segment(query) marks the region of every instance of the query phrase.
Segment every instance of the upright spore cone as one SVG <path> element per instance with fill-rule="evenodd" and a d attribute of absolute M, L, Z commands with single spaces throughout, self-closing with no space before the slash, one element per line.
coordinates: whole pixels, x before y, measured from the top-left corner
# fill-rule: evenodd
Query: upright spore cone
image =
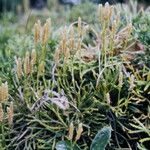
<path fill-rule="evenodd" d="M 135 78 L 133 74 L 130 76 L 129 77 L 129 83 L 130 85 L 129 89 L 131 92 L 134 88 L 135 86 L 134 82 L 135 84 Z"/>
<path fill-rule="evenodd" d="M 75 140 L 75 141 L 79 140 L 82 134 L 83 130 L 83 124 L 81 122 L 78 126 L 77 133 Z"/>
<path fill-rule="evenodd" d="M 99 4 L 98 7 L 98 16 L 100 21 L 102 20 L 103 14 L 102 16 L 103 8 L 102 4 Z"/>
<path fill-rule="evenodd" d="M 37 55 L 35 49 L 33 49 L 31 55 L 31 61 L 33 64 L 33 66 L 36 62 Z"/>
<path fill-rule="evenodd" d="M 11 101 L 10 107 L 7 107 L 8 121 L 8 122 L 10 126 L 13 122 L 14 111 L 13 107 L 13 103 Z"/>
<path fill-rule="evenodd" d="M 78 32 L 80 38 L 82 35 L 82 21 L 80 17 L 78 19 Z"/>
<path fill-rule="evenodd" d="M 39 35 L 41 35 L 41 21 L 39 19 L 37 22 L 38 27 Z"/>
<path fill-rule="evenodd" d="M 36 23 L 35 22 L 34 29 L 34 41 L 36 45 L 40 39 L 40 26 Z"/>
<path fill-rule="evenodd" d="M 30 63 L 30 59 L 29 52 L 27 50 L 24 60 L 24 71 L 25 75 L 28 75 L 30 72 L 30 68 L 31 70 L 30 66 L 31 68 Z"/>
<path fill-rule="evenodd" d="M 107 3 L 106 1 L 105 6 L 104 15 L 105 13 L 104 18 L 104 19 L 109 20 L 111 19 L 109 18 L 111 18 L 114 7 L 109 5 L 108 1 Z"/>
<path fill-rule="evenodd" d="M 4 84 L 3 82 L 1 86 L 0 87 L 0 102 L 5 102 L 6 99 L 7 101 L 8 97 L 8 85 L 6 81 Z"/>
<path fill-rule="evenodd" d="M 112 24 L 112 33 L 115 34 L 117 30 L 117 21 L 115 19 Z"/>
<path fill-rule="evenodd" d="M 69 47 L 72 51 L 74 49 L 75 45 L 74 33 L 74 29 L 75 28 L 71 27 L 70 32 L 70 38 L 69 43 Z"/>
<path fill-rule="evenodd" d="M 42 43 L 44 46 L 47 42 L 50 34 L 51 23 L 51 19 L 49 19 L 51 18 L 47 19 L 45 24 L 44 24 L 42 38 Z"/>
<path fill-rule="evenodd" d="M 110 94 L 108 93 L 106 93 L 106 100 L 109 105 L 111 104 Z"/>
<path fill-rule="evenodd" d="M 119 88 L 122 88 L 123 82 L 123 74 L 121 70 L 120 69 L 119 76 L 119 85 L 118 83 Z"/>
<path fill-rule="evenodd" d="M 60 55 L 60 48 L 58 47 L 55 52 L 54 56 L 54 60 L 57 65 L 59 63 Z"/>
<path fill-rule="evenodd" d="M 51 32 L 51 18 L 48 18 L 46 21 L 47 27 L 47 29 L 50 35 Z"/>
<path fill-rule="evenodd" d="M 73 139 L 74 127 L 73 122 L 71 122 L 69 126 L 69 132 L 68 139 L 71 140 Z"/>
<path fill-rule="evenodd" d="M 67 35 L 66 26 L 62 32 L 61 39 L 61 49 L 63 53 L 64 55 L 67 48 Z"/>
<path fill-rule="evenodd" d="M 19 79 L 21 77 L 22 73 L 22 63 L 21 58 L 19 58 L 17 59 L 16 57 L 16 71 Z"/>
<path fill-rule="evenodd" d="M 104 6 L 101 4 L 99 4 L 98 9 L 98 14 L 100 22 L 102 23 L 106 22 L 105 23 L 107 22 L 107 24 L 109 20 L 110 22 L 110 19 L 113 13 L 114 7 L 109 5 L 109 4 L 107 1 Z"/>

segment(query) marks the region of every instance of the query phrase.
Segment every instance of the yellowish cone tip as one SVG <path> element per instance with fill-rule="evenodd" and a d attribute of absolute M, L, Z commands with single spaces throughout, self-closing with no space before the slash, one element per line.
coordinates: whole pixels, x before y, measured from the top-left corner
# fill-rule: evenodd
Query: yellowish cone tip
<path fill-rule="evenodd" d="M 118 83 L 119 88 L 122 88 L 123 82 L 123 74 L 121 70 L 119 73 L 119 85 Z"/>
<path fill-rule="evenodd" d="M 80 16 L 78 19 L 78 32 L 80 38 L 82 35 L 82 21 Z"/>
<path fill-rule="evenodd" d="M 69 126 L 69 132 L 68 139 L 71 140 L 73 139 L 74 127 L 73 122 L 71 122 Z"/>
<path fill-rule="evenodd" d="M 31 69 L 30 66 L 31 68 L 30 61 L 30 56 L 28 51 L 27 50 L 24 60 L 24 71 L 25 75 L 29 75 L 31 70 Z"/>
<path fill-rule="evenodd" d="M 8 121 L 9 125 L 12 125 L 13 121 L 14 110 L 13 107 L 13 102 L 11 102 L 10 107 L 7 107 L 7 109 Z"/>
<path fill-rule="evenodd" d="M 99 21 L 101 22 L 102 21 L 103 13 L 103 8 L 102 4 L 99 4 L 98 7 L 98 13 Z"/>
<path fill-rule="evenodd" d="M 33 66 L 36 62 L 37 55 L 35 49 L 33 49 L 31 55 L 31 61 L 33 64 Z"/>
<path fill-rule="evenodd" d="M 99 4 L 98 9 L 98 13 L 99 19 L 101 23 L 106 22 L 107 22 L 107 24 L 110 19 L 112 15 L 114 7 L 109 5 L 109 4 L 107 1 L 104 6 L 101 4 Z"/>
<path fill-rule="evenodd" d="M 112 24 L 112 31 L 114 35 L 117 30 L 117 21 L 115 19 Z"/>
<path fill-rule="evenodd" d="M 47 42 L 50 34 L 51 23 L 51 19 L 49 19 L 51 18 L 47 19 L 45 24 L 44 24 L 42 38 L 42 43 L 44 46 Z"/>
<path fill-rule="evenodd" d="M 4 84 L 3 82 L 1 86 L 0 87 L 0 101 L 1 103 L 5 102 L 8 98 L 8 85 L 6 81 Z"/>
<path fill-rule="evenodd" d="M 135 78 L 133 74 L 129 77 L 129 83 L 130 85 L 129 90 L 133 90 L 133 89 L 135 86 L 134 81 L 135 83 Z"/>
<path fill-rule="evenodd" d="M 19 59 L 16 58 L 16 70 L 18 77 L 19 79 L 22 75 L 22 62 L 21 58 L 17 58 Z"/>
<path fill-rule="evenodd" d="M 42 30 L 41 21 L 39 20 L 37 21 L 38 29 L 38 37 L 39 43 L 41 40 L 41 34 Z"/>
<path fill-rule="evenodd" d="M 48 18 L 46 21 L 46 23 L 48 27 L 48 32 L 52 31 L 51 30 L 51 18 Z"/>
<path fill-rule="evenodd" d="M 62 52 L 64 55 L 67 48 L 67 35 L 66 26 L 62 32 L 62 38 L 61 43 L 62 45 L 61 46 Z"/>
<path fill-rule="evenodd" d="M 75 43 L 74 34 L 74 30 L 73 25 L 70 30 L 70 36 L 69 47 L 72 51 L 74 49 Z"/>
<path fill-rule="evenodd" d="M 81 122 L 78 126 L 77 134 L 75 138 L 75 141 L 78 141 L 80 138 L 82 134 L 83 130 L 83 124 Z"/>
<path fill-rule="evenodd" d="M 36 45 L 40 39 L 40 26 L 36 23 L 35 22 L 34 29 L 34 41 Z"/>
<path fill-rule="evenodd" d="M 64 63 L 66 63 L 70 56 L 70 49 L 67 47 L 64 53 Z"/>
<path fill-rule="evenodd" d="M 54 60 L 57 65 L 59 63 L 60 55 L 60 50 L 61 49 L 57 48 L 54 55 Z"/>

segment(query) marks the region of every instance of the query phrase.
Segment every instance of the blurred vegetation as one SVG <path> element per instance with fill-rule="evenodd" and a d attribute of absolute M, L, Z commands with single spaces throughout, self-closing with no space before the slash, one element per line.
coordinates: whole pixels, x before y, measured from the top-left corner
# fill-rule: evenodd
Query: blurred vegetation
<path fill-rule="evenodd" d="M 10 0 L 1 0 L 0 3 L 0 10 L 1 12 L 10 11 L 15 11 L 13 12 L 21 11 L 25 11 L 25 12 L 31 7 L 33 6 L 31 6 L 32 2 L 31 4 L 30 0 L 13 0 L 14 1 Z M 47 0 L 46 5 L 49 9 L 52 9 L 56 7 L 59 7 L 60 3 L 59 5 L 59 0 Z M 87 2 L 96 3 L 101 3 L 105 4 L 104 3 L 108 1 L 105 0 L 91 0 L 93 1 L 85 0 L 80 1 L 83 3 L 89 3 Z M 116 1 L 110 0 L 108 0 L 109 3 L 116 4 L 117 2 L 120 3 L 118 2 L 123 2 L 125 3 L 129 1 L 123 0 L 125 1 L 121 0 Z M 149 0 L 134 0 L 137 1 L 138 3 L 149 4 Z M 89 8 L 92 9 L 93 12 L 93 8 Z M 81 14 L 81 9 L 80 12 Z M 32 1 L 34 0 L 31 0 Z M 45 4 L 45 1 L 44 2 Z M 89 4 L 90 6 L 90 3 Z M 84 8 L 84 5 L 83 6 Z"/>
<path fill-rule="evenodd" d="M 82 17 L 83 21 L 87 21 L 87 23 L 93 23 L 95 22 L 96 14 L 96 7 L 97 7 L 94 3 L 90 2 L 87 2 L 83 3 L 81 5 L 77 5 L 72 8 L 70 13 L 69 20 L 71 22 L 75 22 L 78 18 L 80 16 L 84 16 Z M 90 11 L 90 15 L 89 13 Z"/>

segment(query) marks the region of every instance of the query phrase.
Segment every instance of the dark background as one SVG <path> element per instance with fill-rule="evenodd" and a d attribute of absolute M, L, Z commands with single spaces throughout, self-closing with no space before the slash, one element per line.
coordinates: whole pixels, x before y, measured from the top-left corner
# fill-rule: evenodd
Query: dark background
<path fill-rule="evenodd" d="M 18 4 L 22 5 L 24 1 L 25 0 L 0 0 L 0 12 L 6 11 L 6 10 L 8 11 L 15 10 L 17 5 L 20 5 Z M 42 9 L 42 8 L 46 7 L 47 4 L 47 0 L 29 0 L 29 4 L 31 8 Z M 103 4 L 108 1 L 110 4 L 121 3 L 126 3 L 129 1 L 127 0 L 91 0 L 92 2 L 97 3 L 101 3 Z M 76 0 L 54 0 L 57 1 L 61 4 L 65 5 L 69 5 L 73 6 L 74 4 L 74 2 L 72 2 Z M 150 0 L 136 0 L 140 3 L 143 3 L 143 5 L 148 5 L 150 4 Z M 88 0 L 79 0 L 82 2 L 86 2 Z"/>

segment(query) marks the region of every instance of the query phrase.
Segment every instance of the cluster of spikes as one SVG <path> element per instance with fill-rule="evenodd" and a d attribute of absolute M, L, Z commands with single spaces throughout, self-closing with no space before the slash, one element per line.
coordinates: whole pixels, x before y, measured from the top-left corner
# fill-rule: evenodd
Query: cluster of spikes
<path fill-rule="evenodd" d="M 13 103 L 11 102 L 9 107 L 7 107 L 7 117 L 6 117 L 8 120 L 9 125 L 12 125 L 13 121 L 14 111 L 13 107 Z M 4 116 L 5 112 L 4 114 L 4 110 L 2 106 L 2 103 L 0 103 L 0 123 L 3 122 L 4 118 L 5 120 Z"/>
<path fill-rule="evenodd" d="M 100 35 L 102 40 L 104 36 L 105 37 L 107 49 L 112 48 L 111 46 L 114 46 L 116 50 L 123 48 L 123 46 L 127 46 L 125 44 L 130 36 L 132 31 L 132 24 L 128 24 L 120 31 L 118 31 L 120 24 L 120 14 L 115 14 L 115 10 L 114 6 L 110 6 L 108 2 L 103 6 L 102 4 L 99 4 L 98 9 L 98 16 L 100 24 L 102 29 L 101 29 L 102 31 Z M 114 45 L 111 45 L 111 42 L 114 42 Z M 109 49 L 112 50 L 114 49 Z M 109 40 L 106 40 L 107 39 Z"/>
<path fill-rule="evenodd" d="M 64 62 L 65 62 L 70 58 L 72 54 L 78 56 L 76 57 L 81 58 L 86 61 L 87 61 L 95 59 L 98 52 L 96 51 L 100 51 L 101 55 L 105 54 L 107 56 L 111 56 L 121 54 L 122 50 L 126 50 L 127 46 L 128 46 L 132 30 L 132 24 L 127 24 L 123 29 L 119 31 L 120 25 L 120 18 L 119 14 L 115 14 L 115 11 L 114 6 L 110 6 L 107 2 L 104 6 L 100 4 L 98 8 L 98 18 L 100 23 L 100 27 L 101 29 L 100 33 L 98 32 L 93 28 L 89 26 L 83 22 L 79 16 L 78 20 L 77 27 L 73 26 L 75 24 L 71 24 L 71 26 L 67 28 L 65 27 L 60 36 L 61 38 L 58 46 L 54 56 L 55 63 L 59 63 L 62 58 L 63 58 Z M 93 42 L 95 45 L 93 46 L 84 44 L 84 38 L 87 33 L 92 32 L 95 34 L 96 38 Z"/>
<path fill-rule="evenodd" d="M 69 126 L 68 139 L 69 140 L 73 140 L 74 136 L 74 132 L 75 128 L 73 122 L 71 122 Z M 80 138 L 82 134 L 83 130 L 83 124 L 81 123 L 79 123 L 78 126 L 75 138 L 75 141 L 78 141 Z"/>
<path fill-rule="evenodd" d="M 54 56 L 54 60 L 57 65 L 58 63 L 63 61 L 64 63 L 68 60 L 73 56 L 74 56 L 79 59 L 81 59 L 88 62 L 92 60 L 98 59 L 97 55 L 100 51 L 102 58 L 104 54 L 106 58 L 106 56 L 111 56 L 119 54 L 122 50 L 126 49 L 132 30 L 132 26 L 131 24 L 127 24 L 121 31 L 118 31 L 118 30 L 120 26 L 120 18 L 119 14 L 116 15 L 114 10 L 114 6 L 110 6 L 108 2 L 104 6 L 100 4 L 98 8 L 98 18 L 100 23 L 100 27 L 101 29 L 100 33 L 98 32 L 93 28 L 89 26 L 81 20 L 79 16 L 77 23 L 72 24 L 68 27 L 64 27 L 64 28 L 61 32 L 60 36 L 60 40 L 55 52 Z M 34 53 L 36 53 L 36 46 L 39 42 L 44 48 L 51 34 L 51 18 L 47 19 L 44 25 L 42 27 L 40 20 L 37 21 L 34 26 L 34 37 L 35 49 Z M 29 52 L 27 52 L 24 61 L 21 60 L 21 58 L 16 59 L 17 69 L 16 68 L 17 72 L 19 78 L 23 73 L 27 75 L 32 73 L 33 69 L 32 68 L 35 62 L 33 61 L 32 60 L 32 55 L 30 60 Z M 86 45 L 84 42 L 84 38 L 89 32 L 93 32 L 97 38 L 93 41 L 94 45 Z M 40 55 L 41 59 L 41 61 L 37 64 L 39 64 L 38 68 L 42 68 L 40 70 L 40 72 L 44 72 L 45 65 L 44 60 L 45 62 L 45 50 L 43 49 Z M 24 67 L 24 71 L 22 71 L 22 64 Z M 75 25 L 77 24 L 77 28 Z"/>
<path fill-rule="evenodd" d="M 22 76 L 23 75 L 28 76 L 34 73 L 35 69 L 34 67 L 37 63 L 37 54 L 34 48 L 31 53 L 31 54 L 27 51 L 25 55 L 25 58 L 23 59 L 19 58 L 15 58 L 16 64 L 16 70 L 15 68 L 18 78 L 21 78 Z M 39 63 L 38 70 L 38 75 L 42 75 L 45 71 L 45 66 L 44 61 L 42 61 Z"/>
<path fill-rule="evenodd" d="M 5 102 L 8 98 L 8 83 L 6 82 L 4 83 L 2 83 L 0 87 L 0 103 L 1 103 Z"/>
<path fill-rule="evenodd" d="M 81 20 L 79 16 L 77 23 L 75 23 L 71 24 L 68 28 L 66 27 L 62 30 L 59 43 L 54 55 L 54 59 L 56 64 L 58 64 L 63 60 L 64 64 L 70 57 L 74 56 L 79 59 L 86 61 L 97 59 L 97 55 L 98 51 L 101 53 L 102 57 L 111 56 L 118 54 L 120 49 L 121 50 L 125 49 L 128 43 L 128 41 L 132 31 L 132 26 L 131 24 L 127 24 L 121 31 L 118 31 L 118 30 L 120 26 L 120 17 L 118 14 L 116 15 L 114 10 L 114 6 L 110 6 L 108 2 L 104 6 L 100 4 L 98 8 L 98 17 L 100 24 L 101 31 L 100 32 L 96 32 L 96 30 L 89 26 Z M 47 19 L 44 25 L 42 27 L 40 20 L 37 21 L 34 26 L 34 37 L 35 49 L 32 50 L 31 54 L 27 51 L 25 55 L 24 59 L 19 58 L 15 58 L 16 64 L 16 71 L 18 78 L 21 78 L 23 74 L 27 76 L 33 73 L 35 69 L 33 65 L 38 64 L 38 74 L 40 74 L 44 73 L 45 67 L 45 61 L 44 57 L 37 62 L 37 58 L 36 45 L 39 43 L 43 45 L 45 47 L 46 43 L 47 43 L 51 33 L 51 18 Z M 94 46 L 84 44 L 84 39 L 85 35 L 89 33 L 91 31 L 95 34 L 96 38 L 94 42 Z M 119 86 L 122 87 L 122 74 L 120 74 L 120 81 Z M 7 99 L 7 96 L 5 96 L 0 93 L 0 100 L 4 97 L 3 99 Z M 45 56 L 45 51 L 46 50 L 42 49 L 41 56 Z M 108 94 L 108 103 L 109 101 L 109 92 Z"/>
<path fill-rule="evenodd" d="M 3 122 L 4 118 L 4 114 L 3 103 L 4 103 L 8 100 L 9 94 L 8 90 L 8 86 L 7 82 L 3 83 L 2 83 L 0 87 L 0 123 Z M 13 107 L 13 103 L 11 102 L 9 107 L 7 107 L 7 116 L 9 125 L 11 125 L 13 122 L 13 113 L 14 115 Z"/>
<path fill-rule="evenodd" d="M 42 44 L 44 47 L 47 42 L 49 38 L 51 31 L 51 19 L 50 18 L 46 20 L 46 22 L 42 28 L 41 23 L 41 21 L 39 20 L 35 23 L 34 28 L 34 39 L 35 45 L 39 43 L 43 43 Z"/>
<path fill-rule="evenodd" d="M 34 70 L 33 68 L 36 63 L 37 55 L 35 49 L 33 49 L 31 53 L 31 54 L 27 51 L 25 55 L 25 58 L 23 60 L 20 58 L 15 58 L 16 64 L 16 70 L 18 77 L 18 78 L 22 78 L 21 77 L 23 74 L 27 76 L 28 75 L 32 74 Z"/>
<path fill-rule="evenodd" d="M 61 57 L 65 58 L 64 59 L 64 63 L 74 52 L 74 51 L 78 51 L 81 50 L 82 46 L 82 43 L 83 37 L 86 32 L 86 29 L 88 28 L 83 28 L 82 23 L 82 21 L 80 17 L 79 16 L 77 24 L 77 28 L 74 28 L 73 23 L 68 29 L 67 31 L 67 27 L 64 27 L 64 28 L 61 33 L 60 37 L 61 37 L 60 41 L 55 53 L 54 58 L 56 63 L 59 63 Z"/>
<path fill-rule="evenodd" d="M 34 37 L 35 49 L 32 50 L 31 55 L 28 50 L 26 53 L 24 59 L 19 58 L 15 58 L 16 65 L 16 69 L 15 69 L 17 73 L 18 78 L 21 78 L 22 75 L 26 75 L 27 76 L 33 73 L 34 71 L 34 66 L 37 62 L 37 57 L 36 46 L 38 43 L 42 44 L 43 47 L 45 47 L 46 43 L 47 43 L 50 36 L 51 30 L 50 32 L 51 28 L 51 19 L 49 19 L 51 18 L 47 19 L 45 24 L 43 25 L 45 26 L 41 26 L 41 24 L 40 20 L 37 21 L 34 26 Z M 37 63 L 39 64 L 38 69 L 38 74 L 43 74 L 45 70 L 45 67 L 44 58 L 41 59 L 44 59 Z M 43 54 L 40 55 L 43 56 Z"/>

